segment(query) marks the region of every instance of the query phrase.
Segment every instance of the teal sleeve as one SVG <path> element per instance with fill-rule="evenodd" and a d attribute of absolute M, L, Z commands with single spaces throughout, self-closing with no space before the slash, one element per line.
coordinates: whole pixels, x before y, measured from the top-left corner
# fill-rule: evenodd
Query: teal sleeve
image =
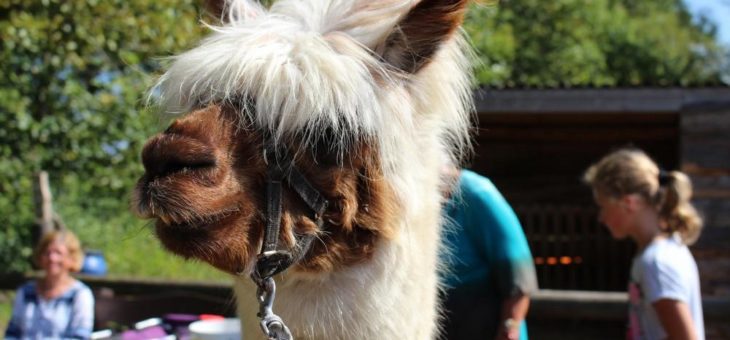
<path fill-rule="evenodd" d="M 529 294 L 537 289 L 535 270 L 532 257 L 528 243 L 518 218 L 508 203 L 491 182 L 487 178 L 482 178 L 464 191 L 465 198 L 472 206 L 467 210 L 471 221 L 480 227 L 475 230 L 474 237 L 478 238 L 476 242 L 480 243 L 481 254 L 494 270 L 495 283 L 502 296 L 513 296 L 519 293 Z"/>

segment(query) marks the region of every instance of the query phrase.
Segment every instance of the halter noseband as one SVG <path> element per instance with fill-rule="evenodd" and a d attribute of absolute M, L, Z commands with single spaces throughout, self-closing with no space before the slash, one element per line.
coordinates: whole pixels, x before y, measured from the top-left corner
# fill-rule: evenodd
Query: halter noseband
<path fill-rule="evenodd" d="M 275 283 L 272 276 L 285 270 L 293 264 L 301 260 L 310 248 L 315 235 L 311 234 L 295 235 L 296 240 L 293 248 L 289 250 L 278 249 L 278 241 L 281 225 L 281 212 L 282 182 L 286 181 L 289 187 L 294 190 L 311 211 L 318 231 L 323 227 L 323 215 L 328 205 L 328 201 L 317 191 L 300 171 L 296 168 L 284 149 L 277 149 L 271 141 L 267 140 L 264 145 L 264 160 L 267 166 L 266 193 L 266 221 L 262 246 L 251 277 L 258 287 L 257 294 L 260 307 L 258 315 L 261 319 L 260 325 L 267 338 L 273 340 L 288 340 L 292 339 L 291 333 L 280 318 L 274 314 L 272 310 L 275 293 Z"/>

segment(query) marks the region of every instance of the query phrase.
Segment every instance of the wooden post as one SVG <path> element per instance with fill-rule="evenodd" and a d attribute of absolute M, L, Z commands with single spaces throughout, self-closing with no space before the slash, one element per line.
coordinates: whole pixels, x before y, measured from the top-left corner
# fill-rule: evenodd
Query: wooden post
<path fill-rule="evenodd" d="M 36 211 L 37 223 L 40 230 L 39 236 L 45 235 L 55 229 L 54 222 L 54 214 L 52 204 L 52 196 L 49 183 L 48 174 L 46 171 L 42 171 L 36 174 L 34 184 L 34 198 Z"/>

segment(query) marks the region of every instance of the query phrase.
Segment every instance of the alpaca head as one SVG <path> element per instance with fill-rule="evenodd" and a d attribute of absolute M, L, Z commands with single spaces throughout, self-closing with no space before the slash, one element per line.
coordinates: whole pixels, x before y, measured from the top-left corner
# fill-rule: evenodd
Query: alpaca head
<path fill-rule="evenodd" d="M 396 224 L 409 202 L 408 186 L 414 186 L 407 169 L 422 164 L 419 147 L 428 147 L 453 156 L 466 141 L 468 97 L 468 77 L 460 37 L 454 33 L 461 21 L 466 1 L 423 1 L 417 4 L 407 0 L 281 0 L 268 9 L 248 0 L 208 1 L 209 8 L 222 18 L 221 26 L 211 27 L 212 34 L 197 47 L 176 57 L 153 91 L 168 113 L 178 115 L 168 129 L 148 140 L 141 156 L 146 171 L 135 188 L 134 208 L 141 216 L 154 219 L 157 236 L 169 250 L 186 257 L 195 257 L 231 273 L 250 273 L 262 241 L 265 216 L 266 170 L 264 143 L 273 143 L 330 203 L 324 214 L 325 231 L 320 234 L 305 203 L 286 186 L 283 193 L 280 242 L 285 248 L 294 245 L 294 234 L 317 234 L 313 246 L 295 270 L 305 272 L 323 272 L 367 259 L 380 239 L 394 237 Z"/>

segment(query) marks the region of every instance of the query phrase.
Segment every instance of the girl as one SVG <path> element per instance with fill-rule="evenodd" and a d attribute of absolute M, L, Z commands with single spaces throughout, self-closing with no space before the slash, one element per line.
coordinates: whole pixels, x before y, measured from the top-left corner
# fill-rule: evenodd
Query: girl
<path fill-rule="evenodd" d="M 81 269 L 83 255 L 78 238 L 68 230 L 50 232 L 43 237 L 36 247 L 33 258 L 35 262 L 45 272 L 39 280 L 25 284 L 18 289 L 11 318 L 5 334 L 6 339 L 36 339 L 63 338 L 86 339 L 90 337 L 93 328 L 94 298 L 90 289 L 84 284 L 72 277 L 70 273 Z"/>
<path fill-rule="evenodd" d="M 632 263 L 629 287 L 630 311 L 627 339 L 705 339 L 697 265 L 687 247 L 699 237 L 702 221 L 689 201 L 692 192 L 691 183 L 686 175 L 678 171 L 664 172 L 642 151 L 634 149 L 626 149 L 614 152 L 606 156 L 587 170 L 584 179 L 592 187 L 595 199 L 600 208 L 599 221 L 605 225 L 615 239 L 629 237 L 638 245 L 638 252 Z"/>

